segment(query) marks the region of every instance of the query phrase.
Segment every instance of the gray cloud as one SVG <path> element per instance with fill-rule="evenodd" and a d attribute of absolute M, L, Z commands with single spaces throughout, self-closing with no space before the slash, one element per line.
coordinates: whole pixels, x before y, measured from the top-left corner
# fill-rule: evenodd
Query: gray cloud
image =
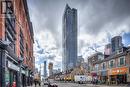
<path fill-rule="evenodd" d="M 78 9 L 79 25 L 79 29 L 80 31 L 80 26 L 84 26 L 85 27 L 84 30 L 88 34 L 96 35 L 100 33 L 100 32 L 105 29 L 103 28 L 107 23 L 111 23 L 114 25 L 112 26 L 117 26 L 121 23 L 126 19 L 129 17 L 130 13 L 129 9 L 130 7 L 130 0 L 37 0 L 39 1 L 33 0 L 29 0 L 29 5 L 31 10 L 30 13 L 34 13 L 36 15 L 32 15 L 32 18 L 35 18 L 34 26 L 36 26 L 35 29 L 36 32 L 44 31 L 45 30 L 49 30 L 53 35 L 57 42 L 57 46 L 59 47 L 62 46 L 58 43 L 61 43 L 61 38 L 59 38 L 59 35 L 61 35 L 62 29 L 62 17 L 66 2 L 67 4 L 68 2 L 70 6 Z M 58 28 L 59 26 L 59 30 Z M 35 23 L 36 22 L 38 23 Z"/>
<path fill-rule="evenodd" d="M 116 26 L 120 25 L 123 21 L 129 17 L 130 17 L 130 10 L 129 12 L 130 4 L 129 6 L 130 2 L 129 0 L 90 0 L 88 4 L 87 5 L 85 10 L 81 10 L 81 12 L 85 11 L 85 14 L 84 12 L 83 17 L 80 17 L 84 20 L 81 20 L 81 23 L 83 24 L 80 24 L 85 26 L 86 33 L 96 35 L 105 28 L 102 27 L 108 23 L 113 23 L 114 26 Z M 82 13 L 80 14 L 82 15 Z"/>
<path fill-rule="evenodd" d="M 53 54 L 54 55 L 48 55 L 46 58 L 50 60 L 54 60 L 55 57 L 57 57 Z"/>
<path fill-rule="evenodd" d="M 60 49 L 61 51 L 62 29 L 62 18 L 66 3 L 67 3 L 71 6 L 69 7 L 77 8 L 78 12 L 78 34 L 82 36 L 82 34 L 84 34 L 89 35 L 93 37 L 93 39 L 97 39 L 98 36 L 100 39 L 100 43 L 94 42 L 98 45 L 102 42 L 106 43 L 104 42 L 110 41 L 110 38 L 117 32 L 119 33 L 129 31 L 130 33 L 130 0 L 28 0 L 29 9 L 32 21 L 33 22 L 34 32 L 35 37 L 42 37 L 38 35 L 41 32 L 47 31 L 51 32 L 51 33 L 54 38 L 56 42 L 56 47 L 55 47 L 49 50 Z M 79 48 L 78 46 L 79 51 L 77 52 L 80 52 L 81 51 L 83 47 L 91 46 L 92 44 L 92 47 L 94 43 L 86 42 L 85 36 L 84 39 L 80 40 L 79 41 Z M 38 44 L 39 51 L 38 49 L 37 53 L 41 54 L 44 52 Z M 52 55 L 47 58 L 54 59 L 55 57 L 56 56 Z M 128 27 L 126 28 L 122 29 L 118 27 L 122 27 L 124 25 Z M 106 37 L 105 37 L 99 34 L 102 34 L 105 33 Z"/>

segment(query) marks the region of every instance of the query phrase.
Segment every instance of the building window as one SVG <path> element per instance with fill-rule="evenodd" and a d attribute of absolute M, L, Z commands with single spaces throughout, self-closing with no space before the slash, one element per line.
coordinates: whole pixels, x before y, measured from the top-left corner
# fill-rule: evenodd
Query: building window
<path fill-rule="evenodd" d="M 103 60 L 104 58 L 104 56 L 102 55 L 98 55 L 98 60 Z"/>
<path fill-rule="evenodd" d="M 123 57 L 119 58 L 119 66 L 125 65 L 125 59 L 126 58 Z"/>
<path fill-rule="evenodd" d="M 28 57 L 28 44 L 26 42 L 26 51 Z"/>
<path fill-rule="evenodd" d="M 24 57 L 24 39 L 22 30 L 20 30 L 20 55 L 23 59 Z"/>
<path fill-rule="evenodd" d="M 106 64 L 104 63 L 102 63 L 102 69 L 106 69 Z"/>
<path fill-rule="evenodd" d="M 99 67 L 98 69 L 98 64 L 95 65 L 95 70 L 98 71 Z"/>
<path fill-rule="evenodd" d="M 13 2 L 9 0 L 10 1 L 6 0 L 8 1 L 2 1 L 1 4 L 4 5 L 4 10 L 5 14 L 4 12 L 5 16 L 5 40 L 10 42 L 11 43 L 10 46 L 13 52 L 15 53 L 15 42 L 16 38 L 15 34 L 16 36 L 15 25 L 15 21 L 13 7 Z"/>
<path fill-rule="evenodd" d="M 4 14 L 12 14 L 14 11 L 13 2 L 9 0 L 5 1 L 3 1 L 5 0 L 1 1 L 1 9 L 2 7 L 1 11 L 2 9 L 1 13 Z"/>
<path fill-rule="evenodd" d="M 111 69 L 113 66 L 114 68 L 114 62 L 115 61 L 111 60 L 109 65 Z"/>
<path fill-rule="evenodd" d="M 11 43 L 9 46 L 10 46 L 14 53 L 15 53 L 15 34 L 10 26 L 10 25 L 6 19 L 5 26 L 5 30 L 6 28 L 5 33 L 5 40 Z"/>
<path fill-rule="evenodd" d="M 24 56 L 22 52 L 20 52 L 20 57 L 23 58 Z"/>

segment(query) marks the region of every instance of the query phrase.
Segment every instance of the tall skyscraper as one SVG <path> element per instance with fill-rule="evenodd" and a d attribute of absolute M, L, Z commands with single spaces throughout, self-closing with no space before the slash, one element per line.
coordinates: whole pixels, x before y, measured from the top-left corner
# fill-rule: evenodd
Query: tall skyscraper
<path fill-rule="evenodd" d="M 112 48 L 112 52 L 116 52 L 117 51 L 121 48 L 123 47 L 122 41 L 122 37 L 120 36 L 116 36 L 111 39 Z"/>
<path fill-rule="evenodd" d="M 105 50 L 104 54 L 106 55 L 110 55 L 112 52 L 112 48 L 110 43 L 106 45 L 105 44 L 105 49 L 103 50 Z"/>
<path fill-rule="evenodd" d="M 49 71 L 49 76 L 53 75 L 53 64 L 54 63 L 50 62 L 48 67 Z"/>
<path fill-rule="evenodd" d="M 83 62 L 84 64 L 84 58 L 82 56 L 78 56 L 77 59 L 76 67 L 77 66 L 78 67 L 82 65 Z"/>
<path fill-rule="evenodd" d="M 47 77 L 47 70 L 46 65 L 46 61 L 44 61 L 44 77 Z"/>
<path fill-rule="evenodd" d="M 63 61 L 62 59 L 63 64 L 62 62 L 63 67 L 63 71 L 65 71 L 72 68 L 76 66 L 77 58 L 77 10 L 74 8 L 70 8 L 68 5 L 68 3 L 65 8 L 65 10 L 63 16 L 63 21 L 62 19 L 63 23 L 63 29 L 62 36 L 63 34 L 62 39 L 63 53 L 62 57 L 63 55 Z"/>

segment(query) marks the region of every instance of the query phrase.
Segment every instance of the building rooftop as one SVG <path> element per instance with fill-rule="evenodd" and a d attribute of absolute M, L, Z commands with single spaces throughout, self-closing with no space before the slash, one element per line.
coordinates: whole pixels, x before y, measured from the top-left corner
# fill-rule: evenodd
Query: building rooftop
<path fill-rule="evenodd" d="M 130 52 L 130 48 L 128 46 L 126 50 L 126 48 L 127 47 L 123 47 L 123 49 L 125 49 L 123 52 L 118 53 L 114 53 L 103 60 L 96 61 L 94 64 L 103 63 L 101 62 L 109 61 L 109 60 L 117 58 L 123 56 L 127 54 L 127 52 Z"/>

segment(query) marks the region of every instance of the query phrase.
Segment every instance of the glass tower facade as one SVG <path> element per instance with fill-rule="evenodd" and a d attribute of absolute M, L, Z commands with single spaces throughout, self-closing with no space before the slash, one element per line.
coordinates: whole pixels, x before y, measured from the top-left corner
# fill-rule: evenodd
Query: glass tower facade
<path fill-rule="evenodd" d="M 62 57 L 63 57 L 62 61 L 63 71 L 65 71 L 71 69 L 76 66 L 77 58 L 77 10 L 74 8 L 71 9 L 68 5 L 67 3 L 63 16 L 63 18 L 62 22 L 63 20 L 63 25 L 62 38 L 62 42 L 63 52 Z"/>
<path fill-rule="evenodd" d="M 116 36 L 111 39 L 112 47 L 112 52 L 116 52 L 117 51 L 123 47 L 122 41 L 122 37 L 120 36 Z"/>

